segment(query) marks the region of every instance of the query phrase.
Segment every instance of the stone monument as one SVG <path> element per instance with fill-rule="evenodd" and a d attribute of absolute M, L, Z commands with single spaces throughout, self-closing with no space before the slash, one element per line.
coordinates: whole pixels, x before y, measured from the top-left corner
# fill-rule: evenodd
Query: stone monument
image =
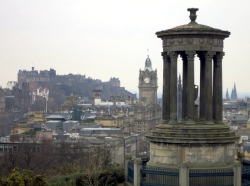
<path fill-rule="evenodd" d="M 150 160 L 146 166 L 178 169 L 179 173 L 179 185 L 184 186 L 188 185 L 192 186 L 241 185 L 241 164 L 235 160 L 236 153 L 236 143 L 239 137 L 224 124 L 222 120 L 222 60 L 224 55 L 223 48 L 224 39 L 230 36 L 229 32 L 196 23 L 196 14 L 197 8 L 189 8 L 191 22 L 171 29 L 156 32 L 157 37 L 162 39 L 162 44 L 163 50 L 162 54 L 163 58 L 163 97 L 162 122 L 146 137 L 150 142 Z M 177 68 L 178 56 L 182 57 L 183 70 L 182 74 L 183 80 L 182 109 L 182 117 L 181 121 L 177 121 Z M 200 61 L 200 92 L 199 117 L 196 117 L 195 110 L 196 90 L 197 86 L 194 85 L 194 59 L 196 54 Z"/>

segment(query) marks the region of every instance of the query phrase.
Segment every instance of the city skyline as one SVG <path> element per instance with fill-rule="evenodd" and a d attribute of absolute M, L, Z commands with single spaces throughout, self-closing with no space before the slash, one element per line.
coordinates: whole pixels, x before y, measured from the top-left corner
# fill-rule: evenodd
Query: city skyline
<path fill-rule="evenodd" d="M 122 86 L 131 91 L 137 92 L 139 69 L 143 69 L 147 54 L 151 58 L 153 69 L 157 69 L 158 77 L 159 93 L 162 93 L 162 72 L 161 41 L 156 37 L 155 32 L 162 30 L 189 23 L 189 13 L 185 10 L 190 7 L 195 7 L 199 8 L 197 20 L 198 23 L 230 31 L 231 35 L 225 41 L 225 56 L 223 60 L 223 93 L 228 89 L 230 94 L 231 90 L 236 82 L 237 91 L 246 95 L 250 95 L 250 86 L 246 81 L 250 67 L 247 56 L 249 39 L 249 26 L 244 23 L 250 16 L 248 9 L 250 2 L 244 1 L 237 3 L 233 1 L 183 1 L 179 2 L 165 1 L 152 2 L 148 1 L 129 1 L 117 3 L 116 1 L 98 1 L 94 2 L 84 1 L 45 1 L 31 1 L 25 0 L 21 2 L 11 1 L 0 1 L 0 29 L 0 46 L 1 50 L 0 59 L 2 63 L 0 85 L 5 88 L 8 81 L 16 81 L 18 70 L 31 70 L 32 65 L 38 70 L 54 68 L 58 74 L 84 74 L 93 78 L 108 81 L 110 77 L 119 77 Z M 195 84 L 199 84 L 199 61 L 196 57 L 195 66 Z M 178 65 L 178 74 L 182 69 L 180 59 Z M 221 16 L 220 23 L 215 19 Z"/>

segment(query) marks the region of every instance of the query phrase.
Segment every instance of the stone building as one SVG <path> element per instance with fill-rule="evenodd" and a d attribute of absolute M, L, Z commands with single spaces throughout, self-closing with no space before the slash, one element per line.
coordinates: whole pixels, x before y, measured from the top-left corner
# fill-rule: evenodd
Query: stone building
<path fill-rule="evenodd" d="M 4 90 L 0 88 L 0 112 L 5 112 L 6 107 L 5 102 L 5 94 Z"/>
<path fill-rule="evenodd" d="M 153 70 L 152 67 L 152 63 L 149 57 L 145 60 L 145 65 L 144 69 L 139 71 L 139 99 L 138 103 L 134 106 L 134 112 L 135 132 L 138 133 L 146 133 L 155 128 L 156 125 L 160 123 L 161 115 L 161 108 L 157 103 L 157 93 L 158 85 L 157 83 L 158 79 L 157 74 L 157 70 Z"/>
<path fill-rule="evenodd" d="M 111 77 L 109 81 L 111 85 L 112 86 L 116 87 L 120 87 L 120 82 L 119 78 Z"/>
<path fill-rule="evenodd" d="M 32 102 L 32 98 L 29 86 L 29 83 L 24 82 L 19 84 L 18 85 L 18 86 L 13 87 L 12 92 L 12 96 L 14 96 L 14 108 L 21 109 L 27 111 L 30 106 Z"/>
<path fill-rule="evenodd" d="M 40 72 L 39 72 L 32 67 L 31 71 L 23 70 L 19 70 L 18 75 L 18 83 L 22 83 L 27 82 L 31 83 L 32 82 L 48 82 L 53 78 L 56 76 L 56 71 L 54 69 L 46 70 L 40 70 Z"/>

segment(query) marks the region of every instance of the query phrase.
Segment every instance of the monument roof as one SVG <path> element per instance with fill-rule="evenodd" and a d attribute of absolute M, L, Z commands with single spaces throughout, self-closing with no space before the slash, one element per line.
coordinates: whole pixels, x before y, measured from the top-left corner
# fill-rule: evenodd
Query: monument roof
<path fill-rule="evenodd" d="M 156 32 L 156 35 L 159 37 L 167 35 L 186 34 L 210 34 L 223 35 L 224 37 L 228 37 L 230 34 L 230 32 L 215 28 L 205 25 L 199 24 L 195 21 L 197 16 L 196 15 L 196 11 L 200 10 L 196 8 L 189 8 L 188 11 L 190 11 L 190 18 L 191 22 L 187 24 L 178 26 L 173 28 Z"/>
<path fill-rule="evenodd" d="M 170 32 L 171 30 L 176 31 L 191 30 L 200 31 L 198 30 L 203 31 L 222 31 L 222 30 L 211 27 L 206 25 L 198 24 L 197 22 L 193 21 L 190 22 L 190 23 L 183 25 L 178 26 L 171 29 L 168 29 Z"/>

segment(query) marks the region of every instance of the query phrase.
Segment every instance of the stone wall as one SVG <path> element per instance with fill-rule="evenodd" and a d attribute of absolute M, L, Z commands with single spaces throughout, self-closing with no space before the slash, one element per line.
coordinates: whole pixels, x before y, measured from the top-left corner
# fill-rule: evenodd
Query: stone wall
<path fill-rule="evenodd" d="M 154 165 L 158 164 L 167 165 L 177 165 L 181 163 L 185 162 L 190 165 L 197 165 L 195 164 L 204 165 L 221 165 L 223 166 L 234 162 L 235 160 L 236 151 L 235 144 L 225 144 L 203 145 L 197 144 L 195 145 L 185 146 L 177 144 L 170 144 L 158 143 L 150 142 L 150 160 L 149 164 Z"/>

